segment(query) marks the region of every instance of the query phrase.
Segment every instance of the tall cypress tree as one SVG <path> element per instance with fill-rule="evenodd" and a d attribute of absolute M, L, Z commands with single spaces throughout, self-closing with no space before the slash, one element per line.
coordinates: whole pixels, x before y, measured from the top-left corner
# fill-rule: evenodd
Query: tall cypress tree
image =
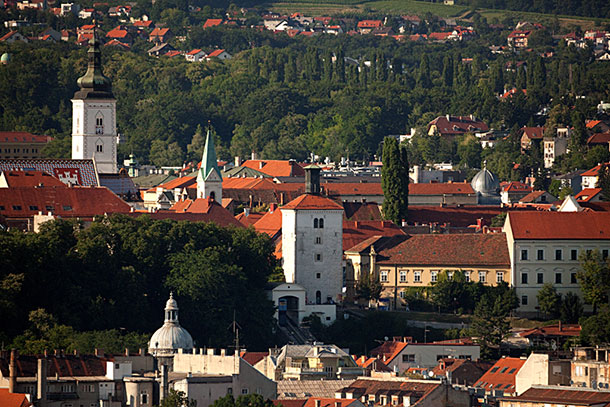
<path fill-rule="evenodd" d="M 610 164 L 602 164 L 598 173 L 598 179 L 596 187 L 601 189 L 601 200 L 606 201 L 610 201 Z"/>
<path fill-rule="evenodd" d="M 384 194 L 383 213 L 385 218 L 391 220 L 400 226 L 402 219 L 407 220 L 408 208 L 409 167 L 406 148 L 400 146 L 395 137 L 386 137 L 384 141 L 382 161 L 383 161 L 382 172 L 382 187 Z"/>

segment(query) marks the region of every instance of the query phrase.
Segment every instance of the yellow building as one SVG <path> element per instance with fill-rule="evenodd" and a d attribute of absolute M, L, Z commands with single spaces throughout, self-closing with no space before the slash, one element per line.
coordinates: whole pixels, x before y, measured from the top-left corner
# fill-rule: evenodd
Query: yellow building
<path fill-rule="evenodd" d="M 480 282 L 486 285 L 495 285 L 501 282 L 511 284 L 510 275 L 510 263 L 505 233 L 492 233 L 490 234 L 430 234 L 388 237 L 375 236 L 346 251 L 346 283 L 353 286 L 351 292 L 355 292 L 355 284 L 370 275 L 380 282 L 383 289 L 380 297 L 390 299 L 390 308 L 400 308 L 403 304 L 400 298 L 405 289 L 412 287 L 427 287 L 436 282 L 441 272 L 447 271 L 450 277 L 457 271 L 463 272 L 467 281 Z"/>
<path fill-rule="evenodd" d="M 48 136 L 33 135 L 33 134 L 26 132 L 0 132 L 0 159 L 9 159 L 42 158 L 42 149 L 52 138 Z"/>

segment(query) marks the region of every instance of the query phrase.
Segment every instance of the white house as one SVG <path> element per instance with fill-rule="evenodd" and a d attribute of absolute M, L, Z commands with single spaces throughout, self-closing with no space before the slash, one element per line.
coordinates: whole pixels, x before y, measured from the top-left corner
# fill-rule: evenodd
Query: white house
<path fill-rule="evenodd" d="M 582 297 L 576 275 L 580 269 L 579 256 L 582 252 L 597 249 L 607 258 L 610 250 L 610 213 L 604 212 L 526 212 L 509 212 L 502 230 L 506 233 L 511 265 L 511 278 L 510 285 L 514 287 L 520 302 L 518 312 L 527 315 L 536 315 L 539 311 L 536 295 L 544 283 L 552 283 L 559 294 L 574 293 Z"/>
<path fill-rule="evenodd" d="M 203 50 L 199 49 L 194 49 L 189 52 L 185 54 L 185 59 L 190 62 L 200 62 L 205 58 L 206 54 Z"/>

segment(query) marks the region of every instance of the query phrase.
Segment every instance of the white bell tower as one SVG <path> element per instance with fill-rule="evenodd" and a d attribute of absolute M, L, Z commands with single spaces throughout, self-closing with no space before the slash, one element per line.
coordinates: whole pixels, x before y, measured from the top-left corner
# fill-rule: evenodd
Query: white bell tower
<path fill-rule="evenodd" d="M 99 174 L 114 174 L 118 173 L 117 162 L 116 100 L 112 92 L 110 79 L 103 75 L 101 63 L 101 54 L 95 32 L 89 43 L 87 72 L 77 82 L 80 88 L 75 94 L 72 100 L 73 107 L 72 148 L 72 159 L 94 159 Z"/>

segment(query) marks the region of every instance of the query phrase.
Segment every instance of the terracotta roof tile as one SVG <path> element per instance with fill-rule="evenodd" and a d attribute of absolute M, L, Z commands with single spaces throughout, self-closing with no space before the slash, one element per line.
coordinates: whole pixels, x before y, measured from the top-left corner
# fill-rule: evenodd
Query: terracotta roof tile
<path fill-rule="evenodd" d="M 594 144 L 606 144 L 610 143 L 610 132 L 607 132 L 603 133 L 598 133 L 594 134 L 588 138 L 586 143 L 589 145 Z"/>
<path fill-rule="evenodd" d="M 370 355 L 374 357 L 379 357 L 387 364 L 391 362 L 395 357 L 397 357 L 408 344 L 407 342 L 391 341 L 386 341 L 376 348 L 375 348 L 370 351 Z"/>
<path fill-rule="evenodd" d="M 475 387 L 483 388 L 488 391 L 495 390 L 502 390 L 507 393 L 515 393 L 515 381 L 516 375 L 526 361 L 525 359 L 507 357 L 503 357 L 496 362 L 475 384 Z"/>
<path fill-rule="evenodd" d="M 31 133 L 27 132 L 7 131 L 0 131 L 0 143 L 12 143 L 16 142 L 39 143 L 46 143 L 52 139 L 52 137 L 43 135 L 35 135 Z"/>
<path fill-rule="evenodd" d="M 426 206 L 409 206 L 409 222 L 415 224 L 415 223 L 424 224 L 436 223 L 441 224 L 449 224 L 456 227 L 466 227 L 476 224 L 478 219 L 483 219 L 486 224 L 490 223 L 492 218 L 505 211 L 498 206 L 488 206 L 472 205 L 474 206 L 452 207 Z"/>
<path fill-rule="evenodd" d="M 65 187 L 64 183 L 55 177 L 45 172 L 39 171 L 7 171 L 1 172 L 0 170 L 0 178 L 4 177 L 6 179 L 9 188 L 18 187 L 36 187 L 41 185 L 46 186 L 52 186 Z"/>
<path fill-rule="evenodd" d="M 528 138 L 533 139 L 542 139 L 544 135 L 544 127 L 523 127 L 521 130 L 523 134 L 525 134 Z"/>
<path fill-rule="evenodd" d="M 490 234 L 437 234 L 415 235 L 406 240 L 391 247 L 378 251 L 378 264 L 397 264 L 447 266 L 486 266 L 511 267 L 505 233 L 492 233 Z"/>
<path fill-rule="evenodd" d="M 332 200 L 318 195 L 308 194 L 303 194 L 282 207 L 280 209 L 293 210 L 297 209 L 300 210 L 339 210 L 343 211 L 343 207 L 339 204 Z"/>
<path fill-rule="evenodd" d="M 405 232 L 392 222 L 380 220 L 372 221 L 349 221 L 345 220 L 343 223 L 343 250 L 356 250 L 353 248 L 375 236 L 381 237 L 402 236 L 406 236 Z"/>
<path fill-rule="evenodd" d="M 610 239 L 610 213 L 606 212 L 576 212 L 572 213 L 558 212 L 522 211 L 524 212 L 509 212 L 508 216 L 514 239 L 525 239 L 530 240 L 547 239 L 570 240 L 606 240 Z"/>
<path fill-rule="evenodd" d="M 265 213 L 257 212 L 251 212 L 247 215 L 243 212 L 242 212 L 235 216 L 235 218 L 247 227 L 248 226 L 253 225 L 264 216 Z"/>
<path fill-rule="evenodd" d="M 446 194 L 461 195 L 474 194 L 474 191 L 469 183 L 411 183 L 409 186 L 409 194 L 414 195 L 439 195 Z"/>
<path fill-rule="evenodd" d="M 466 116 L 439 116 L 428 124 L 428 130 L 432 125 L 436 125 L 439 133 L 446 135 L 455 135 L 478 131 L 488 131 L 489 129 L 488 125 L 480 120 Z"/>
<path fill-rule="evenodd" d="M 269 355 L 269 352 L 251 352 L 243 351 L 240 353 L 240 357 L 253 366 L 257 363 L 264 359 L 265 357 Z"/>
<path fill-rule="evenodd" d="M 73 376 L 104 376 L 106 373 L 106 359 L 97 357 L 92 355 L 81 355 L 77 356 L 67 354 L 60 357 L 50 356 L 46 357 L 48 369 L 48 376 L 56 376 L 57 373 L 60 377 Z M 45 358 L 39 355 L 19 355 L 16 361 L 16 373 L 17 377 L 35 377 L 37 372 L 37 361 L 39 357 Z M 0 357 L 0 370 L 5 378 L 9 376 L 9 357 Z"/>
<path fill-rule="evenodd" d="M 267 233 L 273 240 L 281 235 L 282 223 L 282 218 L 281 211 L 277 209 L 266 213 L 253 225 L 256 230 L 261 233 Z"/>
<path fill-rule="evenodd" d="M 541 388 L 531 387 L 519 396 L 515 397 L 507 397 L 502 400 L 512 400 L 524 402 L 537 403 L 534 405 L 539 405 L 546 403 L 545 405 L 550 405 L 549 403 L 561 405 L 596 406 L 607 406 L 606 403 L 610 403 L 610 392 L 588 389 L 575 389 Z"/>
<path fill-rule="evenodd" d="M 221 226 L 231 226 L 244 227 L 244 225 L 235 218 L 229 211 L 216 201 L 209 198 L 198 198 L 194 200 L 188 199 L 176 202 L 170 209 L 171 210 L 165 212 L 159 211 L 156 213 L 186 213 L 202 215 L 200 221 L 213 222 Z M 171 218 L 170 214 L 164 216 Z"/>
<path fill-rule="evenodd" d="M 215 26 L 221 25 L 223 21 L 222 19 L 207 19 L 203 26 L 204 29 L 207 28 Z"/>
<path fill-rule="evenodd" d="M 300 177 L 305 175 L 304 169 L 294 161 L 290 160 L 247 160 L 242 165 L 242 166 L 255 169 L 273 177 L 286 177 L 291 176 Z"/>
<path fill-rule="evenodd" d="M 587 202 L 591 200 L 596 197 L 596 196 L 602 192 L 602 188 L 585 188 L 573 197 L 578 201 L 581 202 Z"/>
<path fill-rule="evenodd" d="M 581 330 L 581 326 L 577 324 L 554 324 L 556 325 L 542 326 L 544 327 L 535 328 L 520 332 L 519 336 L 527 338 L 531 336 L 541 336 L 545 337 L 560 336 L 566 336 L 575 337 L 580 335 Z"/>
<path fill-rule="evenodd" d="M 324 398 L 320 398 L 310 397 L 306 402 L 303 407 L 317 407 L 317 401 L 319 401 L 321 407 L 347 407 L 356 400 L 354 399 L 346 399 Z"/>
<path fill-rule="evenodd" d="M 25 394 L 13 393 L 9 393 L 9 389 L 0 389 L 0 405 L 4 407 L 28 407 L 32 405 L 28 400 Z"/>

